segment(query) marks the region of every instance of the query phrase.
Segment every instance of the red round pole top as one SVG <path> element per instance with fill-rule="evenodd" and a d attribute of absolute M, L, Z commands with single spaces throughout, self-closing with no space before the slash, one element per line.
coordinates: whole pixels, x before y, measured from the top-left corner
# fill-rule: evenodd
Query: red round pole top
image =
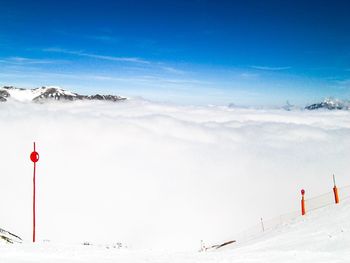
<path fill-rule="evenodd" d="M 30 157 L 31 161 L 35 163 L 38 162 L 39 158 L 39 156 L 38 152 L 34 151 L 30 154 Z"/>
<path fill-rule="evenodd" d="M 303 195 L 305 194 L 305 190 L 303 188 L 301 191 L 302 196 Z"/>

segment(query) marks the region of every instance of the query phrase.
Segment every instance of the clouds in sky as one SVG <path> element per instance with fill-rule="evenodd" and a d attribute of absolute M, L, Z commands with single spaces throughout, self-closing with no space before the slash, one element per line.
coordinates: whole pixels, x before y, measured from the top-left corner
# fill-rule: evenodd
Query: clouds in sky
<path fill-rule="evenodd" d="M 122 93 L 126 96 L 141 96 L 152 100 L 194 104 L 227 104 L 233 102 L 239 105 L 262 105 L 275 106 L 284 104 L 287 99 L 297 105 L 301 106 L 318 101 L 330 96 L 337 97 L 343 97 L 346 92 L 343 84 L 336 80 L 328 78 L 324 80 L 311 79 L 293 75 L 291 66 L 250 66 L 227 69 L 218 67 L 210 68 L 184 62 L 159 61 L 136 56 L 122 56 L 106 55 L 101 53 L 55 47 L 36 49 L 36 56 L 12 56 L 0 58 L 1 67 L 0 72 L 0 85 L 10 85 L 28 87 L 34 87 L 46 85 L 60 86 L 86 93 L 100 92 L 105 93 Z"/>
<path fill-rule="evenodd" d="M 256 66 L 251 66 L 251 68 L 260 70 L 273 71 L 278 71 L 291 69 L 291 67 L 286 66 L 282 67 L 278 67 L 266 66 L 258 66 L 254 65 Z"/>
<path fill-rule="evenodd" d="M 0 60 L 0 63 L 4 63 L 18 65 L 39 65 L 44 64 L 42 65 L 51 64 L 66 62 L 67 61 L 48 59 L 39 59 L 35 58 L 19 57 L 10 57 Z"/>
<path fill-rule="evenodd" d="M 346 176 L 349 169 L 350 127 L 348 112 L 325 112 L 237 109 L 217 107 L 180 106 L 136 100 L 123 103 L 100 103 L 24 104 L 11 102 L 0 104 L 0 122 L 3 139 L 0 155 L 2 162 L 1 178 L 4 198 L 0 202 L 3 212 L 2 225 L 30 240 L 31 220 L 31 201 L 32 165 L 28 157 L 35 139 L 41 158 L 38 167 L 38 238 L 58 241 L 125 242 L 134 248 L 152 248 L 197 249 L 201 239 L 209 243 L 235 238 L 235 233 L 259 222 L 260 217 L 268 218 L 283 213 L 299 209 L 299 189 L 305 188 L 309 197 L 331 190 L 332 184 L 331 174 L 336 173 L 339 186 L 350 183 Z"/>
<path fill-rule="evenodd" d="M 51 52 L 55 52 L 60 53 L 73 55 L 86 57 L 93 58 L 101 60 L 113 61 L 118 62 L 128 62 L 145 64 L 149 64 L 150 62 L 140 58 L 134 57 L 118 57 L 112 56 L 100 55 L 89 53 L 88 53 L 81 51 L 76 51 L 59 48 L 47 48 L 42 51 Z"/>

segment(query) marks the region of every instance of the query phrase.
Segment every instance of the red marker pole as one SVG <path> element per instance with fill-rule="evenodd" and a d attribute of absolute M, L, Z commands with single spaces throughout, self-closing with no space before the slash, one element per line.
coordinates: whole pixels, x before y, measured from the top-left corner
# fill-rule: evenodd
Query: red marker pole
<path fill-rule="evenodd" d="M 301 191 L 302 196 L 301 203 L 301 213 L 303 217 L 306 213 L 305 205 L 305 201 L 304 194 L 305 196 L 305 191 L 303 188 Z"/>
<path fill-rule="evenodd" d="M 34 141 L 34 151 L 30 154 L 30 158 L 34 165 L 33 176 L 33 242 L 35 242 L 35 238 L 36 218 L 36 161 L 37 163 L 39 159 L 39 155 L 36 151 L 36 146 Z"/>
<path fill-rule="evenodd" d="M 335 202 L 337 205 L 339 202 L 339 198 L 338 189 L 336 185 L 335 178 L 334 174 L 333 173 L 333 181 L 334 185 L 333 190 Z"/>

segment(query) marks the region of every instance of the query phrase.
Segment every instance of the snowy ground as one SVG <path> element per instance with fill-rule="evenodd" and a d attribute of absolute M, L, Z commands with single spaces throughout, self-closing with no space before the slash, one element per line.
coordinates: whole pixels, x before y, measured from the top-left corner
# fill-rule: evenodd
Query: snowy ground
<path fill-rule="evenodd" d="M 46 243 L 10 245 L 0 245 L 0 262 L 12 263 L 33 262 L 43 263 L 52 262 L 97 262 L 101 263 L 118 262 L 180 262 L 184 263 L 189 262 L 269 262 L 273 263 L 304 262 L 320 263 L 325 262 L 349 262 L 350 258 L 349 248 L 350 244 L 350 201 L 342 204 L 324 208 L 313 212 L 304 217 L 300 217 L 273 230 L 266 233 L 260 237 L 245 244 L 238 244 L 226 249 L 210 252 L 171 252 L 146 250 L 116 249 L 104 246 L 90 246 Z"/>

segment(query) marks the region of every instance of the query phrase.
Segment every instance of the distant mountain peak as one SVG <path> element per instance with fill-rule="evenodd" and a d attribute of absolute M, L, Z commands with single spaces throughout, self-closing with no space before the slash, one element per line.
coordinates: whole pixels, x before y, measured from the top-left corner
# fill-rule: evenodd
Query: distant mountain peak
<path fill-rule="evenodd" d="M 56 101 L 65 101 L 88 100 L 112 101 L 114 102 L 121 101 L 127 99 L 120 96 L 114 95 L 102 95 L 98 94 L 92 95 L 82 95 L 54 86 L 50 86 L 31 89 L 27 89 L 10 86 L 5 86 L 0 89 L 0 102 L 5 102 L 11 99 L 17 101 L 26 102 L 24 101 L 42 102 L 55 100 Z"/>
<path fill-rule="evenodd" d="M 308 106 L 305 107 L 305 109 L 312 110 L 322 109 L 335 110 L 348 110 L 350 105 L 350 102 L 345 100 L 341 100 L 330 97 L 325 99 L 323 100 L 325 101 L 318 103 L 312 104 Z"/>

